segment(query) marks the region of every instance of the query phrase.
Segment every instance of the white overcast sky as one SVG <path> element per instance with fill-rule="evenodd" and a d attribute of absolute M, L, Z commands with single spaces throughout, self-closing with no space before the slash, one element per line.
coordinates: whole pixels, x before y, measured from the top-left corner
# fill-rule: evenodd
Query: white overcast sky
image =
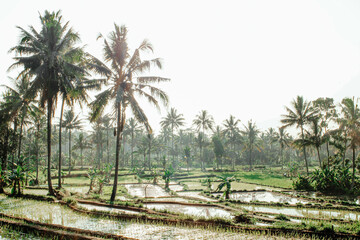
<path fill-rule="evenodd" d="M 263 131 L 270 126 L 278 127 L 281 114 L 284 114 L 284 106 L 289 104 L 296 95 L 302 95 L 310 101 L 320 97 L 333 97 L 338 101 L 344 97 L 359 96 L 360 84 L 360 1 L 341 0 L 307 1 L 276 0 L 220 1 L 203 0 L 159 1 L 119 1 L 84 1 L 76 0 L 48 1 L 11 0 L 2 2 L 0 10 L 0 80 L 1 84 L 9 84 L 8 76 L 14 77 L 15 73 L 6 71 L 13 61 L 9 49 L 17 43 L 19 36 L 18 26 L 26 28 L 30 25 L 39 26 L 38 15 L 46 10 L 54 11 L 61 10 L 64 19 L 80 34 L 83 44 L 87 45 L 86 50 L 101 59 L 102 41 L 95 41 L 99 33 L 106 35 L 113 30 L 113 23 L 126 25 L 129 30 L 129 43 L 132 50 L 144 39 L 149 39 L 155 48 L 154 57 L 161 57 L 164 61 L 164 69 L 155 74 L 172 79 L 162 87 L 170 95 L 170 107 L 174 107 L 183 114 L 189 125 L 200 110 L 205 109 L 214 116 L 216 123 L 221 124 L 231 113 L 245 123 L 252 118 Z M 159 130 L 158 123 L 168 110 L 164 109 L 160 113 L 146 105 L 145 110 L 155 130 Z"/>

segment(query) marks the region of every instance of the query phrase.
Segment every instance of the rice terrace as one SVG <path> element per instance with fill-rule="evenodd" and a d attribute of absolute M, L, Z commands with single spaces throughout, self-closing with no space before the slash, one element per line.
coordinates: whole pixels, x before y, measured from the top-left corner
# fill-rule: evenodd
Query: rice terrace
<path fill-rule="evenodd" d="M 32 1 L 19 0 L 3 3 L 0 22 L 4 35 L 1 41 L 0 80 L 0 239 L 270 239 L 360 239 L 360 108 L 359 103 L 360 81 L 360 4 L 356 0 L 333 1 L 230 0 L 222 1 L 142 1 Z"/>

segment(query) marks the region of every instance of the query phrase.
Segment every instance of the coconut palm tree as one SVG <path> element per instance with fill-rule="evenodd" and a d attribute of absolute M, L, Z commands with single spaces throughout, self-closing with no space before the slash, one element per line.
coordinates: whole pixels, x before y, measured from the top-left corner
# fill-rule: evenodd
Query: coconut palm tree
<path fill-rule="evenodd" d="M 48 165 L 47 174 L 48 186 L 50 195 L 54 195 L 51 180 L 51 138 L 52 116 L 56 106 L 58 97 L 62 89 L 72 88 L 72 79 L 82 78 L 86 73 L 85 69 L 79 64 L 86 57 L 82 49 L 74 46 L 80 40 L 79 35 L 72 30 L 68 28 L 68 23 L 64 24 L 62 22 L 61 12 L 51 12 L 45 11 L 44 15 L 40 17 L 41 29 L 39 33 L 32 25 L 29 32 L 19 26 L 21 33 L 21 38 L 17 46 L 13 47 L 10 51 L 14 52 L 18 55 L 14 58 L 16 62 L 10 66 L 10 69 L 20 66 L 24 68 L 21 72 L 19 76 L 25 75 L 32 79 L 30 88 L 28 93 L 33 99 L 38 93 L 40 96 L 40 103 L 41 107 L 47 106 L 47 145 Z"/>
<path fill-rule="evenodd" d="M 82 128 L 81 124 L 81 120 L 79 118 L 79 114 L 75 116 L 73 109 L 69 109 L 71 110 L 66 111 L 64 115 L 64 119 L 63 126 L 68 131 L 69 135 L 69 165 L 68 163 L 69 168 L 68 170 L 70 176 L 71 170 L 71 155 L 72 157 L 71 150 L 71 136 L 72 130 L 78 130 Z M 61 187 L 60 178 L 61 180 L 61 175 L 59 175 L 59 183 L 60 183 L 59 187 Z"/>
<path fill-rule="evenodd" d="M 10 94 L 6 95 L 5 99 L 4 111 L 9 112 L 12 119 L 18 117 L 20 120 L 20 130 L 18 142 L 18 158 L 20 158 L 22 143 L 21 145 L 22 139 L 22 134 L 24 126 L 27 124 L 26 118 L 27 119 L 30 113 L 37 110 L 37 108 L 34 103 L 37 102 L 26 93 L 30 87 L 30 81 L 27 76 L 23 76 L 19 79 L 14 79 L 10 78 L 14 84 L 14 88 L 7 86 L 4 87 L 8 90 Z"/>
<path fill-rule="evenodd" d="M 169 127 L 171 130 L 171 137 L 172 147 L 173 165 L 174 168 L 174 159 L 175 155 L 174 146 L 174 130 L 177 129 L 185 124 L 185 119 L 183 118 L 183 114 L 178 114 L 176 109 L 175 108 L 171 108 L 167 115 L 160 123 L 163 128 Z"/>
<path fill-rule="evenodd" d="M 247 126 L 244 125 L 245 130 L 241 131 L 242 134 L 244 138 L 244 145 L 246 150 L 247 148 L 249 155 L 249 169 L 251 172 L 252 168 L 252 156 L 253 150 L 258 149 L 256 150 L 260 151 L 260 147 L 258 139 L 258 135 L 260 132 L 255 123 L 252 122 L 252 120 L 249 120 Z"/>
<path fill-rule="evenodd" d="M 283 127 L 286 128 L 290 126 L 295 126 L 300 129 L 301 133 L 301 138 L 303 142 L 305 137 L 304 132 L 304 125 L 309 122 L 309 120 L 315 116 L 316 114 L 313 109 L 311 105 L 311 102 L 304 100 L 302 96 L 297 96 L 297 98 L 292 101 L 291 105 L 293 109 L 286 107 L 285 108 L 288 114 L 282 115 L 281 123 L 284 123 Z M 305 163 L 307 174 L 309 174 L 308 163 L 307 157 L 306 154 L 306 148 L 304 144 L 303 146 L 303 152 Z"/>
<path fill-rule="evenodd" d="M 272 141 L 272 142 L 276 142 L 279 143 L 280 147 L 280 160 L 282 164 L 282 170 L 284 166 L 284 159 L 283 154 L 284 148 L 289 146 L 290 141 L 290 137 L 289 135 L 283 127 L 280 127 L 278 130 L 278 132 L 274 137 Z"/>
<path fill-rule="evenodd" d="M 143 96 L 159 110 L 159 99 L 166 105 L 168 101 L 167 93 L 151 85 L 154 83 L 169 81 L 169 79 L 155 76 L 141 76 L 141 74 L 149 70 L 153 66 L 162 68 L 162 64 L 160 59 L 144 60 L 141 59 L 141 53 L 145 51 L 153 51 L 152 45 L 145 39 L 131 56 L 129 51 L 127 41 L 127 29 L 124 25 L 120 27 L 115 24 L 115 30 L 108 35 L 108 40 L 102 35 L 98 36 L 104 40 L 104 56 L 105 62 L 110 63 L 112 72 L 111 75 L 112 82 L 111 86 L 101 93 L 96 96 L 96 100 L 92 104 L 92 108 L 93 112 L 92 119 L 96 119 L 104 110 L 105 106 L 107 106 L 109 102 L 113 102 L 114 110 L 116 114 L 116 124 L 117 122 L 116 136 L 115 175 L 113 189 L 110 201 L 113 202 L 116 196 L 118 176 L 120 147 L 122 134 L 126 120 L 125 112 L 128 107 L 131 109 L 134 116 L 138 122 L 144 125 L 149 134 L 153 131 L 143 110 L 137 101 L 136 95 Z"/>
<path fill-rule="evenodd" d="M 352 181 L 354 186 L 355 179 L 356 159 L 355 153 L 356 155 L 356 149 L 360 144 L 360 111 L 358 103 L 358 99 L 355 100 L 354 97 L 352 98 L 344 98 L 341 103 L 341 107 L 342 115 L 343 115 L 340 119 L 340 129 L 344 129 L 346 131 L 346 135 L 350 138 L 350 145 L 349 145 L 352 150 L 353 172 L 353 177 Z"/>
<path fill-rule="evenodd" d="M 75 143 L 73 147 L 74 150 L 79 149 L 80 149 L 80 154 L 81 168 L 83 168 L 83 150 L 85 149 L 89 149 L 91 148 L 91 144 L 84 135 L 85 134 L 81 133 L 75 138 Z"/>
<path fill-rule="evenodd" d="M 135 142 L 134 142 L 136 134 L 140 133 L 142 130 L 141 126 L 139 126 L 139 125 L 135 118 L 130 118 L 128 122 L 128 127 L 129 133 L 131 137 L 131 168 L 135 167 L 134 166 L 134 159 L 133 154 L 134 152 Z"/>
<path fill-rule="evenodd" d="M 202 156 L 202 148 L 204 144 L 205 131 L 213 128 L 214 121 L 212 116 L 205 110 L 202 110 L 195 118 L 193 121 L 193 125 L 195 125 L 197 131 L 200 133 L 200 130 L 202 130 L 202 139 L 203 143 L 199 145 L 200 149 L 200 154 L 201 168 L 204 172 L 205 169 L 204 160 Z"/>
<path fill-rule="evenodd" d="M 231 148 L 232 153 L 232 170 L 235 170 L 235 146 L 238 141 L 239 143 L 239 130 L 238 125 L 240 122 L 240 120 L 236 119 L 234 116 L 230 115 L 229 119 L 226 119 L 223 124 L 225 128 L 223 132 L 226 137 L 227 138 Z"/>

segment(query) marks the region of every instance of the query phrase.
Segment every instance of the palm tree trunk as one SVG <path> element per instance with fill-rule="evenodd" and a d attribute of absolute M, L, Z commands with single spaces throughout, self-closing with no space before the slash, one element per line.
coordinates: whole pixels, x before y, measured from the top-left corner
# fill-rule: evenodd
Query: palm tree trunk
<path fill-rule="evenodd" d="M 133 155 L 134 141 L 134 134 L 132 130 L 131 135 L 131 168 L 133 168 L 134 163 L 133 159 Z"/>
<path fill-rule="evenodd" d="M 319 163 L 320 168 L 322 168 L 322 164 L 320 156 L 320 152 L 319 147 L 316 147 L 318 157 Z"/>
<path fill-rule="evenodd" d="M 149 142 L 148 157 L 148 163 L 149 171 L 151 171 L 151 139 L 149 134 Z"/>
<path fill-rule="evenodd" d="M 353 162 L 352 166 L 353 164 L 352 169 L 353 167 L 352 181 L 351 190 L 354 186 L 355 182 L 355 171 L 356 167 L 355 160 L 356 160 L 355 153 L 355 145 L 352 149 L 353 157 Z"/>
<path fill-rule="evenodd" d="M 119 161 L 119 156 L 121 144 L 121 138 L 122 124 L 124 123 L 124 119 L 121 118 L 121 105 L 120 103 L 116 103 L 118 104 L 117 111 L 117 126 L 116 143 L 116 147 L 115 166 L 115 170 L 113 187 L 111 196 L 110 201 L 112 204 L 114 201 L 116 196 L 118 180 Z"/>
<path fill-rule="evenodd" d="M 47 123 L 47 150 L 48 158 L 47 175 L 48 185 L 49 195 L 54 196 L 54 192 L 52 187 L 51 176 L 51 127 L 52 129 L 51 122 L 52 106 L 53 105 L 52 100 L 53 99 L 48 99 L 47 108 L 48 106 L 47 112 L 48 110 Z"/>
<path fill-rule="evenodd" d="M 250 169 L 248 170 L 252 171 L 252 148 L 250 145 L 249 154 L 249 161 Z"/>
<path fill-rule="evenodd" d="M 111 163 L 110 162 L 109 157 L 109 131 L 107 128 L 106 132 L 107 130 L 107 164 Z"/>
<path fill-rule="evenodd" d="M 39 173 L 39 150 L 38 141 L 39 135 L 38 137 L 40 130 L 40 124 L 37 124 L 37 131 L 35 137 L 36 158 L 36 177 L 35 182 L 36 180 L 36 185 L 40 184 L 39 183 L 38 179 Z"/>
<path fill-rule="evenodd" d="M 14 122 L 14 131 L 12 139 L 13 139 L 13 143 L 11 144 L 15 145 L 16 141 L 16 137 L 18 122 L 17 117 L 15 117 Z M 14 150 L 13 149 L 11 154 L 12 156 L 12 165 L 16 164 L 15 163 L 15 157 L 16 151 Z"/>
<path fill-rule="evenodd" d="M 68 163 L 69 168 L 68 171 L 70 176 L 71 172 L 71 129 L 69 129 L 69 165 Z"/>
<path fill-rule="evenodd" d="M 124 135 L 122 138 L 122 162 L 121 166 L 124 167 L 125 165 L 125 142 L 126 140 Z"/>
<path fill-rule="evenodd" d="M 22 133 L 23 129 L 24 117 L 22 117 L 20 127 L 19 141 L 18 152 L 18 159 L 20 159 L 21 149 Z"/>
<path fill-rule="evenodd" d="M 305 146 L 303 146 L 303 151 L 305 163 L 306 167 L 307 175 L 309 175 L 308 163 L 307 159 Z M 301 133 L 302 141 L 304 141 L 304 134 L 303 127 L 301 124 Z"/>
<path fill-rule="evenodd" d="M 81 162 L 81 169 L 83 169 L 83 148 L 80 148 Z"/>
<path fill-rule="evenodd" d="M 282 165 L 282 169 L 283 171 L 284 164 L 283 151 L 283 147 L 281 144 L 280 149 L 280 156 Z"/>
<path fill-rule="evenodd" d="M 62 125 L 63 112 L 64 110 L 65 96 L 63 96 L 62 104 L 61 108 L 59 124 L 59 150 L 58 173 L 58 188 L 60 189 L 62 187 L 61 183 L 61 179 L 62 159 Z"/>

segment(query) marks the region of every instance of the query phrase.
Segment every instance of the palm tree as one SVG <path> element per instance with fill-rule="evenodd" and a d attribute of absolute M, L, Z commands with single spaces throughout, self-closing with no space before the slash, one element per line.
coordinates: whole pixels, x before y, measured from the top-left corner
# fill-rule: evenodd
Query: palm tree
<path fill-rule="evenodd" d="M 129 132 L 129 133 L 131 137 L 131 168 L 135 167 L 134 166 L 134 160 L 133 155 L 135 143 L 134 141 L 135 139 L 135 135 L 140 132 L 142 130 L 135 118 L 130 118 L 128 122 Z"/>
<path fill-rule="evenodd" d="M 316 148 L 320 169 L 323 166 L 321 161 L 320 152 L 321 145 L 325 143 L 326 140 L 324 136 L 322 128 L 320 125 L 320 119 L 319 117 L 315 117 L 310 120 L 310 131 L 306 131 L 304 142 L 301 144 L 304 144 L 306 146 L 312 146 Z"/>
<path fill-rule="evenodd" d="M 111 64 L 111 78 L 114 84 L 96 96 L 96 100 L 92 104 L 93 115 L 91 119 L 96 119 L 104 110 L 105 106 L 111 101 L 113 102 L 114 110 L 116 114 L 117 129 L 116 130 L 116 148 L 114 185 L 110 201 L 113 202 L 116 196 L 118 176 L 120 147 L 122 134 L 126 120 L 125 112 L 128 107 L 130 107 L 134 116 L 140 124 L 144 124 L 148 133 L 152 133 L 147 117 L 135 98 L 136 94 L 144 97 L 152 104 L 159 109 L 159 98 L 165 105 L 169 101 L 165 92 L 151 85 L 151 83 L 157 83 L 167 81 L 170 79 L 154 76 L 156 77 L 138 76 L 142 73 L 149 70 L 153 66 L 162 68 L 161 60 L 157 58 L 156 59 L 143 61 L 140 55 L 142 51 L 153 51 L 152 45 L 145 39 L 131 56 L 129 52 L 127 41 L 127 29 L 124 25 L 120 27 L 115 24 L 115 30 L 109 34 L 109 42 L 104 36 L 100 35 L 99 38 L 103 38 L 104 42 L 104 57 L 105 61 Z"/>
<path fill-rule="evenodd" d="M 174 150 L 174 129 L 177 129 L 185 124 L 184 121 L 185 120 L 182 116 L 184 115 L 182 114 L 177 114 L 177 110 L 175 108 L 171 108 L 167 115 L 160 123 L 163 128 L 169 127 L 171 130 L 172 147 L 173 163 L 174 166 L 174 155 L 175 157 Z"/>
<path fill-rule="evenodd" d="M 69 135 L 69 165 L 68 163 L 69 169 L 69 176 L 71 172 L 71 134 L 72 130 L 78 129 L 77 130 L 82 128 L 81 124 L 81 120 L 79 118 L 79 113 L 76 117 L 72 108 L 71 110 L 66 111 L 64 115 L 65 116 L 63 124 L 63 127 L 68 131 Z M 59 186 L 61 189 L 61 173 L 59 176 Z"/>
<path fill-rule="evenodd" d="M 10 86 L 5 86 L 10 94 L 6 95 L 4 110 L 3 111 L 9 112 L 13 119 L 19 116 L 20 120 L 20 130 L 18 144 L 18 158 L 20 158 L 21 149 L 22 145 L 21 143 L 22 139 L 24 125 L 26 125 L 26 119 L 30 113 L 37 110 L 37 108 L 34 104 L 35 100 L 30 97 L 27 93 L 30 87 L 30 81 L 27 76 L 23 76 L 19 79 L 10 79 L 14 82 L 15 88 L 8 87 Z"/>
<path fill-rule="evenodd" d="M 75 138 L 75 143 L 73 147 L 74 150 L 79 149 L 80 149 L 80 154 L 81 166 L 83 169 L 83 150 L 85 149 L 89 149 L 91 148 L 91 144 L 90 143 L 84 135 L 85 134 L 81 133 Z"/>
<path fill-rule="evenodd" d="M 282 165 L 282 170 L 284 166 L 284 164 L 283 151 L 285 147 L 289 146 L 290 141 L 290 137 L 289 135 L 283 127 L 280 127 L 278 130 L 278 134 L 275 135 L 272 141 L 274 142 L 278 142 L 280 146 L 280 158 Z"/>
<path fill-rule="evenodd" d="M 254 149 L 256 149 L 259 151 L 260 151 L 260 147 L 258 141 L 258 135 L 260 132 L 255 123 L 252 122 L 252 120 L 249 120 L 247 126 L 244 125 L 245 130 L 240 132 L 243 134 L 244 138 L 244 143 L 245 149 L 247 149 L 249 153 L 249 169 L 251 172 L 252 168 L 252 154 Z"/>
<path fill-rule="evenodd" d="M 290 126 L 295 126 L 301 130 L 301 138 L 303 142 L 304 140 L 304 125 L 309 122 L 310 119 L 314 117 L 316 113 L 314 112 L 310 102 L 305 101 L 302 96 L 297 96 L 297 98 L 292 101 L 291 104 L 293 109 L 286 107 L 285 108 L 287 112 L 287 114 L 286 115 L 282 115 L 282 117 L 281 122 L 285 125 L 282 127 L 286 128 Z M 303 145 L 303 152 L 305 163 L 307 174 L 309 174 L 308 163 L 306 152 L 305 145 Z"/>
<path fill-rule="evenodd" d="M 106 139 L 107 155 L 107 164 L 110 164 L 110 160 L 109 143 L 109 130 L 113 129 L 113 118 L 108 114 L 106 114 L 103 118 L 103 126 L 106 132 Z"/>
<path fill-rule="evenodd" d="M 350 148 L 352 149 L 353 171 L 352 187 L 353 187 L 355 180 L 356 158 L 355 153 L 356 155 L 356 149 L 360 144 L 360 110 L 358 104 L 358 98 L 355 102 L 354 96 L 353 98 L 344 98 L 341 103 L 341 110 L 343 115 L 340 122 L 341 122 L 340 129 L 344 129 L 346 131 L 346 135 L 350 138 Z"/>
<path fill-rule="evenodd" d="M 54 196 L 51 180 L 51 138 L 52 116 L 56 106 L 58 97 L 62 89 L 72 88 L 71 79 L 82 78 L 86 73 L 83 67 L 78 64 L 85 56 L 82 49 L 74 46 L 79 40 L 79 36 L 72 29 L 68 29 L 68 23 L 63 25 L 60 11 L 51 13 L 46 10 L 44 16 L 40 15 L 41 31 L 37 31 L 31 26 L 29 32 L 19 26 L 21 33 L 21 38 L 18 45 L 9 50 L 19 55 L 15 57 L 15 63 L 10 66 L 10 69 L 20 66 L 24 67 L 19 76 L 27 75 L 32 80 L 29 92 L 29 96 L 34 97 L 39 93 L 41 107 L 47 106 L 47 150 L 48 160 L 47 175 L 49 194 Z"/>
<path fill-rule="evenodd" d="M 223 124 L 225 128 L 224 131 L 223 131 L 228 140 L 230 144 L 231 149 L 233 154 L 232 159 L 232 170 L 235 170 L 235 144 L 238 142 L 239 138 L 239 132 L 238 125 L 240 122 L 241 121 L 237 119 L 236 120 L 234 116 L 230 115 L 229 119 L 226 119 Z"/>
<path fill-rule="evenodd" d="M 205 131 L 213 128 L 214 121 L 212 116 L 205 110 L 202 110 L 195 118 L 193 121 L 193 125 L 195 125 L 197 131 L 200 133 L 200 130 L 202 130 L 202 139 L 203 143 L 201 144 L 200 145 L 200 151 L 201 169 L 204 170 L 205 170 L 204 160 L 202 157 L 202 148 L 204 144 Z"/>

